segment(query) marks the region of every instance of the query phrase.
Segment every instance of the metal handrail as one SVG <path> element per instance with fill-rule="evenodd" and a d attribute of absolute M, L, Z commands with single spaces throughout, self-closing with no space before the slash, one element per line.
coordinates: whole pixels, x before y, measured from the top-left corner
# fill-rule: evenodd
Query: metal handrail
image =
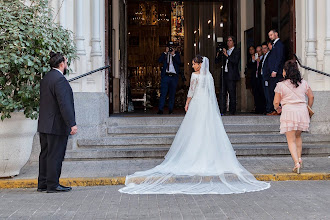
<path fill-rule="evenodd" d="M 92 74 L 99 71 L 112 67 L 110 65 L 106 65 L 106 66 L 99 68 L 83 74 L 73 78 L 69 79 L 68 82 L 72 82 L 73 81 L 81 78 Z"/>
<path fill-rule="evenodd" d="M 300 67 L 305 68 L 303 69 L 309 70 L 314 72 L 319 73 L 326 76 L 330 77 L 330 74 L 317 70 L 306 66 L 302 65 L 299 58 L 298 58 L 296 54 L 294 54 L 295 57 Z"/>

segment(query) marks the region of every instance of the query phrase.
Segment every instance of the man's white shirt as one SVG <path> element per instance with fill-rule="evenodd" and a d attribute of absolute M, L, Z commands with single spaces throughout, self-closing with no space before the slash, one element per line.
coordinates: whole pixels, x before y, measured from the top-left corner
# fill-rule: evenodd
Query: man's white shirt
<path fill-rule="evenodd" d="M 60 70 L 56 68 L 52 68 L 58 71 L 63 75 L 63 72 Z"/>
<path fill-rule="evenodd" d="M 228 56 L 230 56 L 235 47 L 233 47 L 229 49 L 227 51 Z M 228 72 L 228 60 L 227 58 L 225 68 L 225 72 Z"/>

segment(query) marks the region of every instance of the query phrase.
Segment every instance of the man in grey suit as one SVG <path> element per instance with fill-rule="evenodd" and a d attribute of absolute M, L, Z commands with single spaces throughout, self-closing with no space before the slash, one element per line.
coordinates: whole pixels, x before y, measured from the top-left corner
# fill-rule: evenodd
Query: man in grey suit
<path fill-rule="evenodd" d="M 39 158 L 38 192 L 48 191 L 48 193 L 63 192 L 69 191 L 73 188 L 63 186 L 59 184 L 59 180 L 61 173 L 62 164 L 65 154 L 69 134 L 73 135 L 77 133 L 77 129 L 75 117 L 73 94 L 71 87 L 64 76 L 67 70 L 67 59 L 60 53 L 55 53 L 51 52 L 49 63 L 52 70 L 48 72 L 40 82 L 40 105 L 38 125 L 38 130 L 40 137 L 41 150 Z"/>

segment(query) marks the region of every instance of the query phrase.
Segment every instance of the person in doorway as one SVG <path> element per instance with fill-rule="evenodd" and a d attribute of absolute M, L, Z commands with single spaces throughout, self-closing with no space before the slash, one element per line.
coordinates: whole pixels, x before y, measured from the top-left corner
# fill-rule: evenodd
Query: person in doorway
<path fill-rule="evenodd" d="M 271 51 L 270 47 L 272 46 L 271 42 L 265 42 L 262 44 L 262 48 L 264 55 L 262 61 L 261 70 L 262 84 L 264 92 L 265 100 L 265 114 L 272 113 L 274 109 L 273 106 L 273 101 L 270 97 L 269 86 L 269 82 L 271 73 L 270 70 L 270 66 L 269 59 Z"/>
<path fill-rule="evenodd" d="M 166 48 L 165 52 L 160 56 L 159 61 L 159 62 L 163 64 L 162 70 L 161 73 L 161 91 L 159 103 L 159 109 L 157 113 L 158 114 L 163 114 L 167 94 L 169 94 L 169 105 L 168 103 L 169 110 L 169 114 L 173 113 L 175 99 L 175 95 L 178 82 L 178 76 L 181 75 L 181 76 L 184 81 L 184 76 L 180 74 L 180 64 L 181 64 L 180 55 L 175 49 L 173 42 L 169 42 L 168 46 Z"/>
<path fill-rule="evenodd" d="M 241 54 L 239 49 L 235 47 L 236 39 L 232 36 L 228 36 L 227 41 L 228 50 L 224 48 L 223 49 L 222 51 L 224 56 L 224 68 L 223 75 L 224 83 L 223 81 L 224 88 L 221 89 L 220 98 L 221 98 L 220 105 L 220 110 L 222 114 L 225 114 L 227 109 L 226 105 L 227 101 L 227 92 L 229 95 L 229 111 L 232 116 L 236 113 L 236 84 L 240 79 L 240 77 L 238 67 L 240 59 Z"/>
<path fill-rule="evenodd" d="M 274 91 L 275 92 L 274 103 L 274 107 L 278 112 L 282 112 L 280 119 L 280 133 L 286 135 L 288 145 L 294 164 L 293 172 L 300 173 L 300 168 L 302 168 L 302 144 L 301 133 L 304 131 L 308 131 L 310 120 L 309 114 L 307 106 L 312 107 L 314 99 L 313 93 L 307 82 L 302 78 L 297 63 L 293 60 L 289 60 L 284 64 L 283 74 L 284 80 L 278 83 Z M 306 94 L 308 98 L 308 103 L 306 103 Z"/>
<path fill-rule="evenodd" d="M 269 58 L 270 70 L 270 76 L 268 85 L 269 89 L 269 94 L 270 100 L 274 101 L 273 100 L 275 95 L 274 90 L 276 86 L 276 85 L 280 80 L 282 78 L 282 74 L 284 62 L 284 46 L 279 37 L 278 32 L 278 31 L 274 29 L 270 31 L 269 31 L 268 35 L 271 41 L 273 42 L 272 45 L 271 53 Z M 271 110 L 274 110 L 266 115 L 278 115 L 278 112 L 273 109 Z"/>
<path fill-rule="evenodd" d="M 246 65 L 244 75 L 245 73 L 245 79 L 246 89 L 250 90 L 253 95 L 253 74 L 254 76 L 257 70 L 257 64 L 255 55 L 256 55 L 255 51 L 255 47 L 254 46 L 250 46 L 248 50 L 249 50 L 249 55 L 247 60 L 247 64 Z"/>
<path fill-rule="evenodd" d="M 62 164 L 65 154 L 69 134 L 73 135 L 77 133 L 77 127 L 75 117 L 73 94 L 71 87 L 64 76 L 67 70 L 67 59 L 60 53 L 55 53 L 51 52 L 49 63 L 52 70 L 48 72 L 40 82 L 40 105 L 38 125 L 38 130 L 40 138 L 41 151 L 39 158 L 39 163 L 38 192 L 42 192 L 47 191 L 48 193 L 65 192 L 69 191 L 73 188 L 63 186 L 59 184 L 59 180 L 61 173 Z"/>
<path fill-rule="evenodd" d="M 263 86 L 263 82 L 261 72 L 263 57 L 264 57 L 261 44 L 260 45 L 256 47 L 256 53 L 255 57 L 257 70 L 256 71 L 252 78 L 252 85 L 254 98 L 255 104 L 255 113 L 258 114 L 264 114 L 265 112 L 265 102 L 266 104 Z"/>

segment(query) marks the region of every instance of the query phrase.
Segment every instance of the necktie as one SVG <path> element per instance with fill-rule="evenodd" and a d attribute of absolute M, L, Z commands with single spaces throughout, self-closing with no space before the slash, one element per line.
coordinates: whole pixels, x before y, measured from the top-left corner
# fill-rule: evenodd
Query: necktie
<path fill-rule="evenodd" d="M 258 78 L 258 71 L 259 65 L 259 61 L 257 61 L 257 65 L 256 78 Z"/>

